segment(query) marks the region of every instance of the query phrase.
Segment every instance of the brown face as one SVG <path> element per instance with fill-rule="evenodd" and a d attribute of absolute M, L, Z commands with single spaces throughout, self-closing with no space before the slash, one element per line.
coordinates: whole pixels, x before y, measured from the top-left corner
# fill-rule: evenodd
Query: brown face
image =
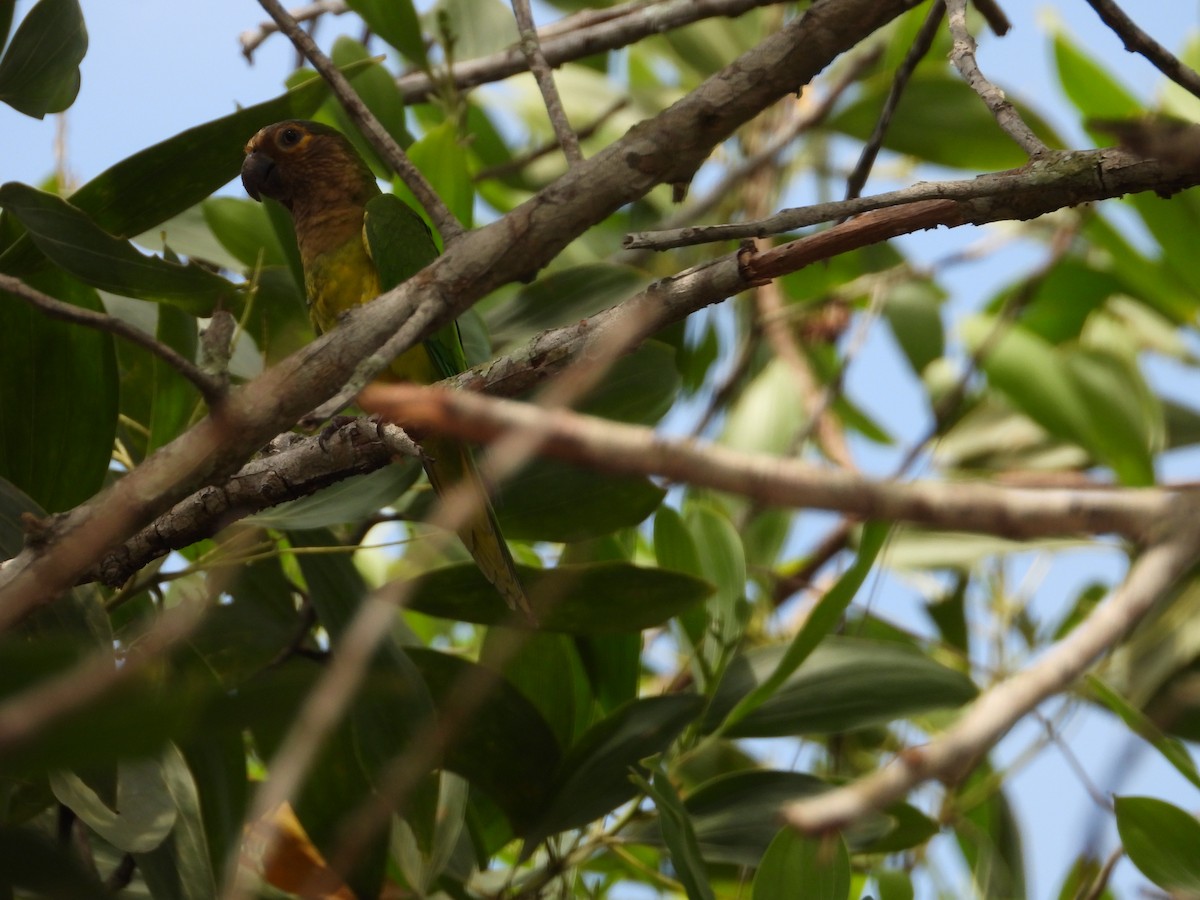
<path fill-rule="evenodd" d="M 293 185 L 287 175 L 290 161 L 296 160 L 303 147 L 312 141 L 313 136 L 304 123 L 297 121 L 287 121 L 263 128 L 248 141 L 245 148 L 246 156 L 241 169 L 241 177 L 244 188 L 251 197 L 258 201 L 264 196 L 274 199 L 290 209 L 292 204 Z"/>

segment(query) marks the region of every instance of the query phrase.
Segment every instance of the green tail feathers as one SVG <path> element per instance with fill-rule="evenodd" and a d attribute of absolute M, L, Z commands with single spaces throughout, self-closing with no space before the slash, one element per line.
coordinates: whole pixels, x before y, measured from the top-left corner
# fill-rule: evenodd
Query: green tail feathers
<path fill-rule="evenodd" d="M 501 595 L 510 608 L 521 611 L 532 619 L 533 614 L 509 549 L 504 539 L 495 513 L 468 447 L 454 440 L 430 436 L 421 443 L 426 457 L 424 467 L 431 484 L 438 495 L 443 495 L 461 481 L 475 489 L 475 515 L 457 531 L 460 539 L 471 555 L 482 573 Z"/>

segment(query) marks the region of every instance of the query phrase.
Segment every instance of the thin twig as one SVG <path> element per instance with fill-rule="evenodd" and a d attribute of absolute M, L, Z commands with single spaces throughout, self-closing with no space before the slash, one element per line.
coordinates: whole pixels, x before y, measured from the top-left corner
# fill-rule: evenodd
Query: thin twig
<path fill-rule="evenodd" d="M 904 797 L 911 789 L 932 778 L 953 784 L 1017 722 L 1046 699 L 1069 688 L 1101 654 L 1113 647 L 1193 563 L 1200 545 L 1194 521 L 1174 518 L 1161 523 L 1165 540 L 1148 548 L 1133 564 L 1125 580 L 1105 603 L 1028 667 L 982 694 L 949 730 L 929 744 L 903 752 L 886 767 L 848 785 L 787 807 L 784 814 L 787 823 L 804 834 L 818 834 L 841 828 Z"/>
<path fill-rule="evenodd" d="M 1017 143 L 1030 158 L 1038 158 L 1049 152 L 1049 148 L 1039 139 L 1023 120 L 1013 105 L 1005 98 L 1004 93 L 987 79 L 980 70 L 975 56 L 976 44 L 966 25 L 966 0 L 946 0 L 950 30 L 953 38 L 952 61 L 968 84 L 980 97 L 996 119 L 1001 129 Z"/>
<path fill-rule="evenodd" d="M 944 0 L 934 0 L 923 24 L 907 54 L 895 73 L 889 92 L 871 135 L 864 146 L 854 169 L 847 180 L 846 200 L 859 197 L 873 167 L 897 106 L 916 67 L 928 53 L 939 30 L 946 11 Z"/>
<path fill-rule="evenodd" d="M 374 148 L 399 176 L 428 214 L 447 246 L 463 233 L 462 225 L 437 194 L 424 176 L 412 163 L 408 156 L 357 94 L 348 80 L 277 0 L 259 0 L 260 4 L 297 48 L 311 63 L 326 81 L 345 110 Z"/>
<path fill-rule="evenodd" d="M 1164 75 L 1195 96 L 1200 97 L 1200 74 L 1188 66 L 1139 27 L 1112 0 L 1086 0 L 1106 25 L 1120 37 L 1127 51 L 1141 54 Z"/>
<path fill-rule="evenodd" d="M 585 10 L 539 31 L 541 47 L 548 64 L 554 68 L 564 63 L 633 44 L 646 37 L 682 27 L 703 19 L 719 17 L 737 17 L 754 8 L 777 4 L 783 0 L 659 0 L 650 4 L 635 0 L 610 10 Z M 424 72 L 412 72 L 397 78 L 397 84 L 407 104 L 425 102 L 448 81 L 458 90 L 504 79 L 526 70 L 527 60 L 518 45 L 498 53 L 454 65 L 449 72 L 435 78 Z"/>
<path fill-rule="evenodd" d="M 27 302 L 49 317 L 116 335 L 148 351 L 161 359 L 194 385 L 211 408 L 220 404 L 228 386 L 224 379 L 207 374 L 172 348 L 138 328 L 120 319 L 61 301 L 31 287 L 20 280 L 8 275 L 0 274 L 0 289 Z"/>
<path fill-rule="evenodd" d="M 502 163 L 480 169 L 471 179 L 476 182 L 502 177 L 519 171 L 529 164 L 550 154 L 562 146 L 558 141 L 548 141 L 542 145 Z M 591 137 L 610 119 L 629 105 L 629 99 L 623 97 L 615 101 L 591 122 L 576 132 L 577 140 L 581 142 Z"/>
<path fill-rule="evenodd" d="M 349 7 L 344 0 L 316 0 L 308 5 L 291 10 L 288 14 L 300 24 L 325 14 L 340 15 L 348 11 Z M 253 62 L 253 53 L 269 36 L 280 31 L 279 26 L 274 22 L 263 22 L 257 28 L 244 31 L 239 37 L 242 51 L 248 62 Z"/>
<path fill-rule="evenodd" d="M 528 66 L 538 85 L 553 129 L 569 165 L 582 161 L 583 157 L 577 136 L 570 125 L 549 65 L 542 50 L 534 23 L 529 0 L 511 0 L 512 5 L 520 36 L 520 45 Z"/>

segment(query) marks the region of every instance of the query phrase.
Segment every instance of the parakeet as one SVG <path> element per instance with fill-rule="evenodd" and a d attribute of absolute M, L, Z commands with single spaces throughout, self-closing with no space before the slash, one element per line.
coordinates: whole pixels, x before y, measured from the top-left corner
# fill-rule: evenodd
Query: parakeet
<path fill-rule="evenodd" d="M 370 300 L 415 274 L 437 256 L 438 251 L 426 224 L 400 197 L 382 193 L 371 170 L 344 135 L 332 128 L 312 121 L 286 120 L 259 130 L 246 144 L 241 176 L 246 192 L 257 201 L 265 196 L 280 202 L 292 216 L 301 258 L 311 318 L 318 333 L 333 328 L 344 311 Z M 479 490 L 479 512 L 458 534 L 481 570 L 511 608 L 529 612 L 527 598 L 468 448 L 454 440 L 430 435 L 423 443 L 426 471 L 433 488 L 441 493 L 465 478 Z M 450 324 L 394 360 L 385 378 L 430 384 L 463 370 L 467 366 L 456 322 Z"/>

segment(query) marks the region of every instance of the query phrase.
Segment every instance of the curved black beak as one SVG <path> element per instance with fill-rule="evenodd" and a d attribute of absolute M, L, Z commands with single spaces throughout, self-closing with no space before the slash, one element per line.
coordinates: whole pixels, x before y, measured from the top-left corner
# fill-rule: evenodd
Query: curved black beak
<path fill-rule="evenodd" d="M 273 189 L 277 190 L 277 175 L 274 161 L 265 154 L 258 152 L 251 152 L 245 157 L 241 169 L 241 179 L 246 192 L 257 201 L 261 201 L 262 195 L 273 196 Z"/>

